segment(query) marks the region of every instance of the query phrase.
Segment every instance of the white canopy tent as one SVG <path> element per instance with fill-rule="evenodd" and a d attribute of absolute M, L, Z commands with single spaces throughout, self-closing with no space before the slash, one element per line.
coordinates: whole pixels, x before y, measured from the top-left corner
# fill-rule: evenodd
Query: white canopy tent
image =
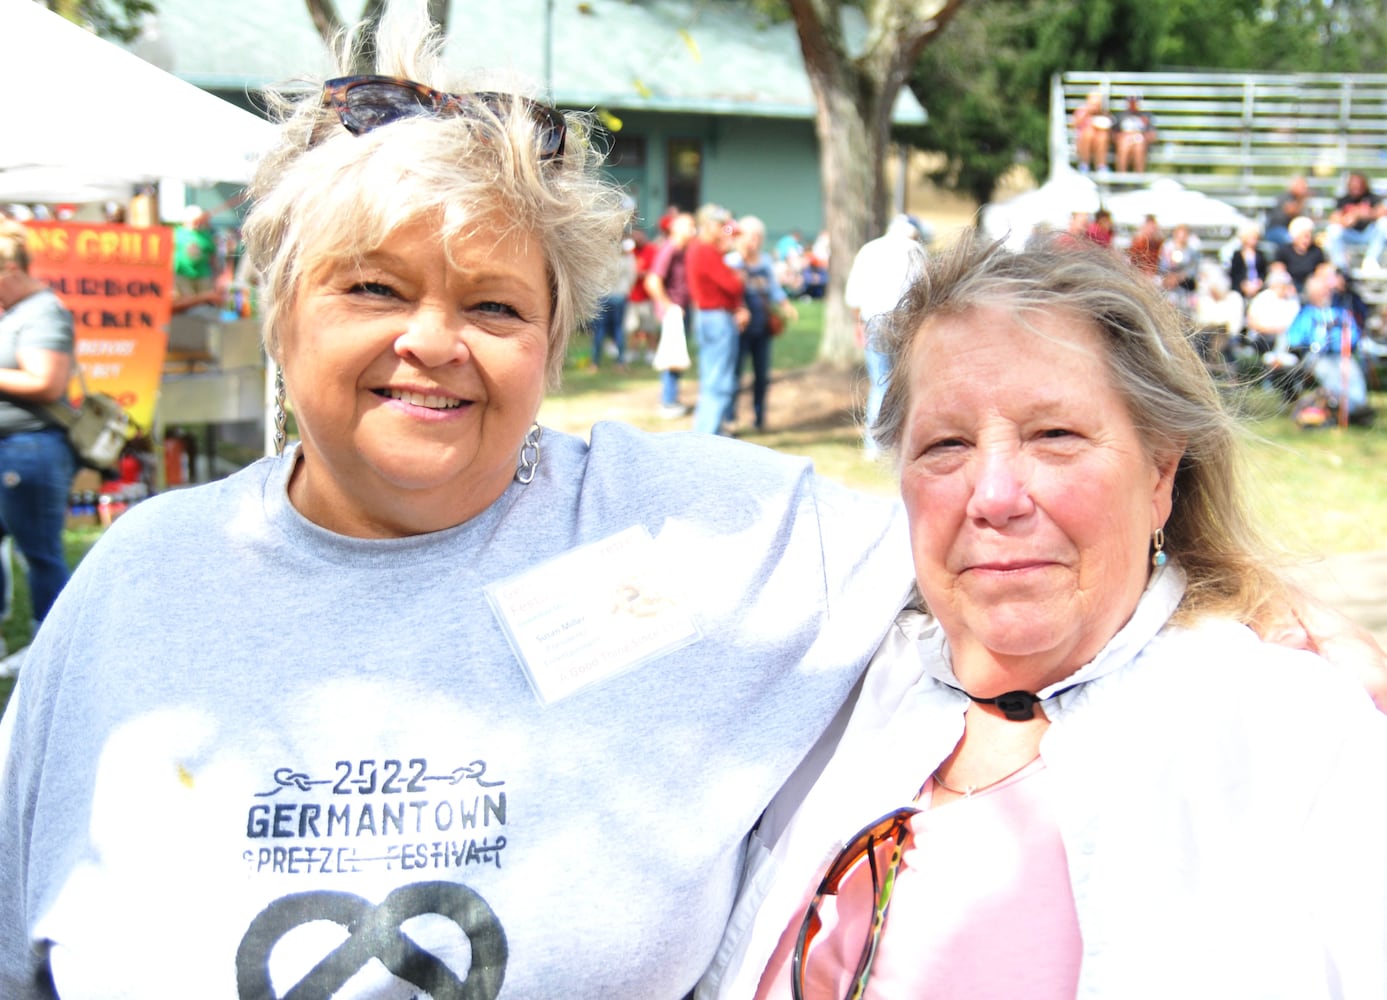
<path fill-rule="evenodd" d="M 0 0 L 0 21 L 6 46 L 0 62 L 0 81 L 9 97 L 0 138 L 0 202 L 93 201 L 128 195 L 134 185 L 170 178 L 193 184 L 248 181 L 256 161 L 273 139 L 274 127 L 261 118 L 181 80 L 60 17 L 31 0 Z"/>
<path fill-rule="evenodd" d="M 1250 220 L 1229 204 L 1184 186 L 1170 178 L 1158 178 L 1145 187 L 1103 195 L 1092 177 L 1062 166 L 1044 185 L 1004 201 L 984 206 L 981 217 L 982 229 L 994 239 L 1006 238 L 1009 248 L 1019 249 L 1037 226 L 1064 229 L 1073 211 L 1093 213 L 1101 207 L 1109 210 L 1117 227 L 1122 230 L 1135 230 L 1148 214 L 1155 215 L 1164 231 L 1182 223 L 1207 236 L 1228 236 Z"/>
<path fill-rule="evenodd" d="M 1010 250 L 1020 249 L 1032 232 L 1039 226 L 1063 231 L 1074 211 L 1093 213 L 1101 206 L 1097 185 L 1088 177 L 1070 169 L 1057 170 L 1041 187 L 1022 193 L 1002 202 L 991 203 L 983 207 L 980 220 L 980 228 L 992 239 L 1005 239 Z"/>
<path fill-rule="evenodd" d="M 1154 215 L 1166 232 L 1174 225 L 1185 224 L 1195 230 L 1209 234 L 1229 235 L 1251 220 L 1232 205 L 1198 191 L 1187 188 L 1171 178 L 1159 178 L 1144 188 L 1114 194 L 1107 199 L 1106 204 L 1117 226 L 1138 227 L 1147 215 Z"/>

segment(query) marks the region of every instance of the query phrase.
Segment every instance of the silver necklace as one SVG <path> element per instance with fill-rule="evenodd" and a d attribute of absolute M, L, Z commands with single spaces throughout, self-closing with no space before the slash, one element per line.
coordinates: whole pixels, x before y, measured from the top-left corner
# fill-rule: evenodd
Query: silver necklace
<path fill-rule="evenodd" d="M 931 776 L 937 785 L 949 792 L 967 798 L 1004 782 L 1026 768 L 1039 759 L 1040 755 L 1038 752 L 1035 756 L 1007 774 L 988 783 L 981 785 L 968 785 L 961 789 L 952 787 L 943 780 L 938 769 L 933 772 Z"/>

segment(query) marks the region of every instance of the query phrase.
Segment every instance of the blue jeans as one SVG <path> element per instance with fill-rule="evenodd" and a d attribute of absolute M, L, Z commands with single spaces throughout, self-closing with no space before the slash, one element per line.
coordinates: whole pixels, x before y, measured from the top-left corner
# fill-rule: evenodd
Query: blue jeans
<path fill-rule="evenodd" d="M 1384 220 L 1379 219 L 1374 221 L 1363 230 L 1332 225 L 1327 229 L 1326 249 L 1330 259 L 1340 271 L 1347 273 L 1351 267 L 1347 249 L 1351 246 L 1365 248 L 1364 259 L 1379 260 L 1387 243 L 1387 230 L 1384 230 Z"/>
<path fill-rule="evenodd" d="M 679 380 L 682 372 L 673 370 L 662 370 L 661 375 L 661 404 L 667 406 L 679 405 Z"/>
<path fill-rule="evenodd" d="M 886 384 L 890 371 L 890 362 L 888 356 L 869 347 L 863 350 L 868 382 L 868 391 L 866 403 L 864 435 L 864 445 L 868 454 L 874 456 L 879 449 L 871 435 L 871 427 L 876 421 L 885 394 Z"/>
<path fill-rule="evenodd" d="M 680 384 L 682 370 L 661 370 L 661 404 L 665 406 L 679 406 Z M 696 311 L 691 304 L 684 307 L 684 324 L 686 341 L 690 337 L 694 326 Z"/>
<path fill-rule="evenodd" d="M 753 375 L 752 396 L 755 425 L 757 429 L 765 429 L 766 400 L 770 378 L 772 336 L 766 326 L 762 325 L 758 330 L 750 327 L 740 335 L 739 355 L 737 367 L 739 383 L 741 372 L 745 370 L 747 361 L 751 362 Z M 735 418 L 735 413 L 728 418 Z"/>
<path fill-rule="evenodd" d="M 593 325 L 593 346 L 592 363 L 594 367 L 600 367 L 603 354 L 604 341 L 608 336 L 614 341 L 617 350 L 616 364 L 625 364 L 625 335 L 624 326 L 627 303 L 627 297 L 623 295 L 608 295 L 601 300 L 598 314 Z"/>
<path fill-rule="evenodd" d="M 0 438 L 0 519 L 27 563 L 34 622 L 39 623 L 44 619 L 69 576 L 62 543 L 69 493 L 76 468 L 76 459 L 62 430 L 51 428 L 38 431 L 16 433 Z"/>
<path fill-rule="evenodd" d="M 731 410 L 737 389 L 737 367 L 740 337 L 733 314 L 725 310 L 699 310 L 696 319 L 697 342 L 698 346 L 699 393 L 695 411 L 693 429 L 697 432 L 716 434 L 721 432 L 725 417 Z"/>

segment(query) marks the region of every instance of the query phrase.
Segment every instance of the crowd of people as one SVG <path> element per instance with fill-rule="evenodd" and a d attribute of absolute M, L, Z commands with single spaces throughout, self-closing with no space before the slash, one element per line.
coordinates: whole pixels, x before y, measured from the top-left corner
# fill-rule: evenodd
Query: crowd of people
<path fill-rule="evenodd" d="M 658 219 L 654 239 L 639 227 L 631 228 L 620 249 L 621 267 L 613 287 L 605 297 L 593 330 L 592 365 L 600 366 L 609 337 L 616 365 L 626 366 L 631 354 L 662 372 L 658 415 L 669 420 L 694 415 L 694 430 L 714 434 L 729 433 L 735 426 L 766 430 L 773 341 L 798 315 L 794 300 L 821 295 L 827 272 L 826 235 L 807 253 L 792 232 L 768 249 L 766 225 L 757 215 L 736 217 L 724 207 L 709 202 L 690 214 L 672 206 Z M 696 365 L 700 391 L 692 408 L 680 398 L 682 373 Z M 661 349 L 662 338 L 682 335 L 687 342 L 679 350 Z M 750 393 L 742 393 L 742 378 L 750 371 Z M 738 401 L 749 395 L 749 420 L 746 406 Z"/>
<path fill-rule="evenodd" d="M 1126 241 L 1115 241 L 1106 213 L 1075 212 L 1060 239 L 1071 246 L 1092 245 L 1114 248 L 1157 285 L 1166 299 L 1195 328 L 1205 359 L 1216 375 L 1262 382 L 1281 395 L 1303 425 L 1319 424 L 1345 406 L 1348 420 L 1367 422 L 1375 417 L 1367 396 L 1368 379 L 1382 365 L 1384 350 L 1366 334 L 1382 324 L 1358 290 L 1355 275 L 1373 274 L 1372 255 L 1387 232 L 1375 220 L 1356 230 L 1352 219 L 1364 220 L 1372 211 L 1362 207 L 1349 214 L 1346 205 L 1367 203 L 1362 175 L 1350 175 L 1339 204 L 1322 226 L 1308 214 L 1309 208 L 1305 178 L 1294 178 L 1269 216 L 1269 230 L 1254 222 L 1243 224 L 1228 245 L 1206 249 L 1188 224 L 1178 223 L 1165 232 L 1156 215 L 1148 215 Z M 1358 270 L 1345 247 L 1358 238 L 1366 253 Z M 1367 232 L 1369 236 L 1344 238 L 1344 232 Z"/>

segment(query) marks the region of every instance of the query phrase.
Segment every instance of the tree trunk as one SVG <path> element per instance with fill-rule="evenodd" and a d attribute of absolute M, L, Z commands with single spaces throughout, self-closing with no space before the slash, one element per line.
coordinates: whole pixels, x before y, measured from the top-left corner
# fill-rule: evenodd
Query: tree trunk
<path fill-rule="evenodd" d="M 325 44 L 331 48 L 342 28 L 347 26 L 341 17 L 333 0 L 305 0 L 306 6 L 315 27 Z M 355 64 L 352 68 L 354 73 L 369 74 L 377 72 L 375 39 L 371 28 L 367 28 L 359 39 L 355 53 Z M 448 0 L 427 0 L 427 13 L 442 34 L 446 35 L 448 23 Z M 360 24 L 374 26 L 382 17 L 386 0 L 368 0 L 360 15 Z"/>
<path fill-rule="evenodd" d="M 842 0 L 789 0 L 807 73 L 816 99 L 816 131 L 820 146 L 825 221 L 830 241 L 829 277 L 825 297 L 825 325 L 819 357 L 835 365 L 850 365 L 860 358 L 851 312 L 843 301 L 843 291 L 854 256 L 865 242 L 882 234 L 886 222 L 887 198 L 884 168 L 890 132 L 890 111 L 920 52 L 953 16 L 964 0 L 867 0 L 863 8 L 868 20 L 866 47 L 858 57 L 848 53 L 842 22 Z"/>
<path fill-rule="evenodd" d="M 826 94 L 815 117 L 820 149 L 825 221 L 829 236 L 830 257 L 828 283 L 825 292 L 825 325 L 819 358 L 837 366 L 848 366 L 860 359 L 861 351 L 855 340 L 853 317 L 842 296 L 856 249 L 881 233 L 886 207 L 879 149 L 884 150 L 884 136 L 874 132 L 851 97 L 842 90 Z"/>

